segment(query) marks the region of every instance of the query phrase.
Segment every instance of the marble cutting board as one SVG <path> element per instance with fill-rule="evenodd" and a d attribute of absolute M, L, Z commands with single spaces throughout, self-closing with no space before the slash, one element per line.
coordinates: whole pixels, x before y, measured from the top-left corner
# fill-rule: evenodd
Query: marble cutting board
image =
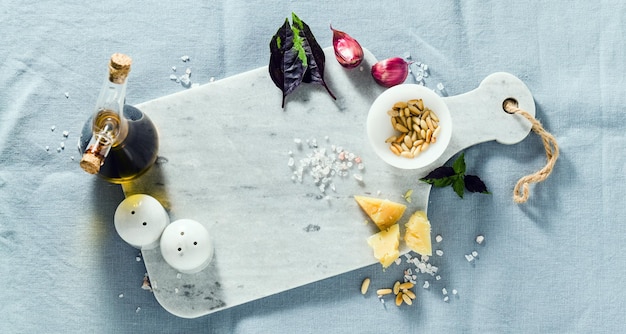
<path fill-rule="evenodd" d="M 444 98 L 452 115 L 453 133 L 449 146 L 442 156 L 430 166 L 416 170 L 401 170 L 386 164 L 378 158 L 368 143 L 365 125 L 370 104 L 384 90 L 371 79 L 370 68 L 378 60 L 365 49 L 366 58 L 359 69 L 343 69 L 334 59 L 332 48 L 327 48 L 325 79 L 338 100 L 333 100 L 321 85 L 303 84 L 286 99 L 285 109 L 280 108 L 282 93 L 273 84 L 265 67 L 140 104 L 139 108 L 149 115 L 159 130 L 160 146 L 158 162 L 148 173 L 123 187 L 126 196 L 139 193 L 149 194 L 161 202 L 173 221 L 184 218 L 200 221 L 211 232 L 215 246 L 214 261 L 204 270 L 195 274 L 180 274 L 163 260 L 159 248 L 141 251 L 157 300 L 166 310 L 179 317 L 194 318 L 369 265 L 377 262 L 365 239 L 378 231 L 373 223 L 364 223 L 367 219 L 353 199 L 353 195 L 378 196 L 408 204 L 403 222 L 416 210 L 427 210 L 430 186 L 417 180 L 466 147 L 491 140 L 506 144 L 517 143 L 526 137 L 532 126 L 521 117 L 502 111 L 502 100 L 513 96 L 522 108 L 534 115 L 535 109 L 533 97 L 523 82 L 508 73 L 496 73 L 488 77 L 474 90 L 464 94 Z M 334 175 L 335 190 L 327 189 L 323 194 L 306 173 L 301 182 L 292 180 L 294 169 L 287 164 L 291 156 L 296 164 L 313 151 L 313 139 L 317 142 L 318 149 L 340 147 L 360 157 L 364 166 L 362 170 L 352 166 L 347 176 Z M 413 189 L 412 202 L 406 203 L 402 196 L 409 189 Z M 352 174 L 361 175 L 362 181 L 355 179 Z M 401 252 L 408 251 L 401 242 Z M 296 138 L 303 140 L 299 146 Z"/>

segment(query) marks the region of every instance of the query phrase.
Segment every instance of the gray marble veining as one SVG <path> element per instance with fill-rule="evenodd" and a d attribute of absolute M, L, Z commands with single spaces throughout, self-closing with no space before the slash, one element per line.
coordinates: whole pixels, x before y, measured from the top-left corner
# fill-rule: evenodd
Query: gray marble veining
<path fill-rule="evenodd" d="M 509 97 L 516 98 L 522 107 L 534 115 L 534 101 L 526 86 L 513 75 L 498 72 L 484 80 L 476 90 L 461 95 L 444 98 L 451 112 L 454 126 L 451 142 L 441 158 L 426 168 L 411 171 L 396 169 L 379 160 L 366 139 L 366 118 L 371 103 L 384 90 L 371 79 L 369 68 L 377 61 L 369 51 L 360 69 L 346 70 L 335 61 L 332 49 L 326 49 L 326 81 L 338 100 L 333 100 L 321 85 L 303 84 L 286 99 L 285 109 L 281 108 L 281 92 L 273 84 L 265 67 L 137 105 L 158 125 L 160 139 L 159 161 L 147 174 L 123 187 L 125 194 L 145 193 L 157 198 L 167 210 L 172 221 L 183 218 L 195 219 L 205 225 L 212 235 L 215 245 L 215 257 L 209 267 L 197 274 L 180 274 L 165 263 L 158 248 L 142 252 L 156 299 L 166 310 L 180 317 L 193 318 L 376 263 L 365 238 L 378 231 L 374 223 L 364 224 L 365 218 L 352 196 L 368 194 L 403 202 L 402 194 L 411 187 L 414 191 L 412 203 L 407 203 L 406 217 L 416 210 L 426 210 L 430 185 L 415 181 L 466 147 L 489 140 L 510 144 L 521 141 L 530 131 L 530 125 L 519 116 L 509 115 L 502 110 L 502 101 Z M 291 156 L 296 164 L 314 150 L 306 142 L 316 139 L 318 147 L 331 151 L 333 144 L 362 157 L 364 169 L 351 168 L 348 176 L 334 176 L 335 191 L 327 189 L 323 194 L 306 174 L 302 182 L 292 181 L 293 169 L 287 165 Z M 354 173 L 361 175 L 363 182 L 353 178 Z M 304 141 L 301 145 L 294 143 L 295 137 Z M 401 242 L 402 253 L 407 250 Z"/>

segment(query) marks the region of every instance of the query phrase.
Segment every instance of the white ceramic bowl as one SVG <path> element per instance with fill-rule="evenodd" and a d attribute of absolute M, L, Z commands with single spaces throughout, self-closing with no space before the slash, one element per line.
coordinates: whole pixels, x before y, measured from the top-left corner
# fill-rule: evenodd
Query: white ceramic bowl
<path fill-rule="evenodd" d="M 429 88 L 415 84 L 403 84 L 389 88 L 376 98 L 369 110 L 367 121 L 367 132 L 370 143 L 379 157 L 387 163 L 395 167 L 403 169 L 416 169 L 428 166 L 437 160 L 443 153 L 449 144 L 452 132 L 452 123 L 449 110 L 442 98 Z M 441 129 L 435 143 L 430 144 L 428 148 L 414 158 L 407 158 L 395 155 L 390 149 L 385 140 L 391 136 L 400 134 L 391 126 L 391 118 L 387 113 L 397 101 L 407 101 L 412 99 L 422 99 L 425 106 L 434 112 L 440 120 L 439 125 Z"/>

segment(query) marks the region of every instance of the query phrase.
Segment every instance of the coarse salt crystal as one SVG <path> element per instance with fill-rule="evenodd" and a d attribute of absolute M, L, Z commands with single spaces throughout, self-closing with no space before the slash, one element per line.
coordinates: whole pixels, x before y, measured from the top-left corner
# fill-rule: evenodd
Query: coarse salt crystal
<path fill-rule="evenodd" d="M 468 262 L 470 262 L 474 260 L 474 256 L 470 254 L 466 254 L 465 257 Z"/>
<path fill-rule="evenodd" d="M 170 80 L 174 81 L 178 81 L 178 77 L 174 74 L 172 74 L 169 76 Z"/>
<path fill-rule="evenodd" d="M 438 250 L 435 251 L 436 255 L 441 256 L 445 253 L 443 251 L 438 249 Z"/>
<path fill-rule="evenodd" d="M 177 279 L 181 279 L 182 275 L 181 273 L 177 273 L 176 277 Z"/>
<path fill-rule="evenodd" d="M 474 258 L 478 257 L 478 252 L 476 251 L 472 251 L 472 253 L 471 253 L 473 257 L 476 257 Z"/>
<path fill-rule="evenodd" d="M 426 280 L 423 285 L 424 290 L 425 289 L 429 288 L 430 284 L 429 281 Z"/>
<path fill-rule="evenodd" d="M 443 295 L 447 295 L 448 293 L 447 289 L 445 287 L 443 288 L 442 289 L 442 293 Z"/>
<path fill-rule="evenodd" d="M 141 307 L 137 307 L 136 309 L 136 313 L 139 313 L 141 311 Z"/>
<path fill-rule="evenodd" d="M 441 276 L 439 275 L 438 275 L 434 278 L 437 280 L 441 280 Z"/>
<path fill-rule="evenodd" d="M 182 56 L 181 55 L 181 60 L 184 62 L 186 62 L 190 60 L 190 57 L 186 55 Z"/>
<path fill-rule="evenodd" d="M 436 87 L 437 87 L 437 89 L 441 91 L 444 90 L 444 85 L 440 82 L 439 82 Z"/>
<path fill-rule="evenodd" d="M 449 301 L 449 297 L 447 296 L 445 296 L 443 300 L 445 301 L 443 302 L 448 302 Z"/>
<path fill-rule="evenodd" d="M 455 289 L 453 289 L 452 292 L 453 295 L 457 295 L 458 291 Z"/>
<path fill-rule="evenodd" d="M 400 265 L 402 261 L 401 258 L 398 258 L 394 261 L 396 265 Z"/>
<path fill-rule="evenodd" d="M 485 239 L 483 235 L 478 235 L 476 238 L 476 243 L 481 244 L 482 244 L 482 243 L 484 240 Z"/>
<path fill-rule="evenodd" d="M 66 92 L 64 93 L 66 98 L 69 98 L 69 92 Z"/>
<path fill-rule="evenodd" d="M 139 256 L 136 257 L 136 262 L 140 262 L 141 261 L 141 257 Z"/>
<path fill-rule="evenodd" d="M 357 181 L 361 182 L 363 181 L 363 177 L 359 174 L 353 174 L 353 176 Z"/>
<path fill-rule="evenodd" d="M 65 131 L 64 130 L 62 134 L 63 136 L 63 137 L 67 138 L 69 136 L 69 132 L 70 131 L 66 130 Z"/>
<path fill-rule="evenodd" d="M 442 236 L 441 235 L 437 235 L 435 238 L 436 242 L 439 243 L 443 240 Z"/>
<path fill-rule="evenodd" d="M 45 150 L 48 151 L 49 151 L 49 146 L 45 146 Z"/>
<path fill-rule="evenodd" d="M 53 125 L 52 124 L 51 129 L 52 132 L 55 131 L 56 127 Z"/>
<path fill-rule="evenodd" d="M 120 294 L 119 293 L 118 298 L 123 298 L 124 296 L 124 294 Z"/>

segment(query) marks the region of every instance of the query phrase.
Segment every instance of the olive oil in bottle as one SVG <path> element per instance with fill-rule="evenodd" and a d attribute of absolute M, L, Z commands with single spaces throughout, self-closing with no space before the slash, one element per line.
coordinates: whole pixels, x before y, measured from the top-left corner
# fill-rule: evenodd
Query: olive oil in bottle
<path fill-rule="evenodd" d="M 84 125 L 79 142 L 79 150 L 82 155 L 80 166 L 89 173 L 96 174 L 113 183 L 123 183 L 136 178 L 145 173 L 156 162 L 158 149 L 158 133 L 152 121 L 141 111 L 134 107 L 124 104 L 126 89 L 126 81 L 132 61 L 128 56 L 117 53 L 110 58 L 108 76 L 100 92 L 96 105 L 96 109 L 93 115 Z"/>

